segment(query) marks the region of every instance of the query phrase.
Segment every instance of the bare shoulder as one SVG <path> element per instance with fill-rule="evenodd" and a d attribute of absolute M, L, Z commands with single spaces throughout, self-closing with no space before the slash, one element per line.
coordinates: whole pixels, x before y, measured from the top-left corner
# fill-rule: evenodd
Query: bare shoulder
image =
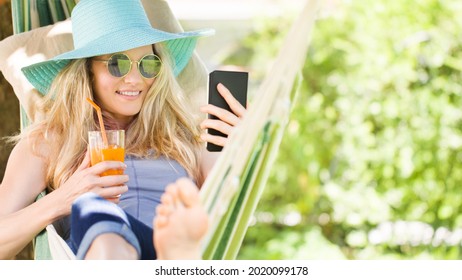
<path fill-rule="evenodd" d="M 9 161 L 17 159 L 23 161 L 27 163 L 37 164 L 41 165 L 46 163 L 50 159 L 48 159 L 51 149 L 49 145 L 41 136 L 27 135 L 20 140 L 15 146 L 11 152 Z"/>
<path fill-rule="evenodd" d="M 46 174 L 47 160 L 46 155 L 49 154 L 49 149 L 45 142 L 37 138 L 25 137 L 18 142 L 13 149 L 9 157 L 3 180 L 0 186 L 0 215 L 16 211 L 32 203 L 38 194 L 46 188 Z"/>

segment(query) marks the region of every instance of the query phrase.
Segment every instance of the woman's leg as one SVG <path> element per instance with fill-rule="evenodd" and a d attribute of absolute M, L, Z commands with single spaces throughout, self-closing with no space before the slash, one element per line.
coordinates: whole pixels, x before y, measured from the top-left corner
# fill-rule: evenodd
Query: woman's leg
<path fill-rule="evenodd" d="M 198 192 L 198 188 L 188 179 L 183 178 L 168 186 L 162 197 L 162 204 L 157 207 L 157 214 L 154 220 L 154 243 L 158 259 L 201 259 L 201 254 L 200 242 L 207 230 L 208 222 L 208 218 L 206 213 L 200 203 Z"/>
<path fill-rule="evenodd" d="M 138 240 L 135 234 L 132 230 L 129 219 L 125 212 L 116 205 L 93 193 L 88 193 L 79 197 L 73 204 L 71 218 L 71 234 L 68 242 L 70 246 L 74 251 L 79 259 L 89 258 L 110 259 L 138 259 L 141 255 L 141 248 Z"/>
<path fill-rule="evenodd" d="M 113 233 L 105 233 L 96 237 L 91 244 L 84 258 L 84 259 L 89 260 L 138 260 L 138 254 L 135 248 L 122 237 L 120 235 Z"/>
<path fill-rule="evenodd" d="M 200 259 L 200 242 L 207 229 L 207 216 L 200 203 L 197 187 L 188 179 L 180 179 L 175 183 L 168 186 L 162 198 L 162 203 L 157 209 L 157 217 L 154 222 L 154 235 L 152 229 L 127 214 L 116 205 L 93 193 L 84 194 L 73 204 L 71 219 L 71 236 L 68 242 L 79 258 L 118 259 L 132 259 L 136 258 L 149 259 L 156 259 L 156 250 L 158 259 Z"/>

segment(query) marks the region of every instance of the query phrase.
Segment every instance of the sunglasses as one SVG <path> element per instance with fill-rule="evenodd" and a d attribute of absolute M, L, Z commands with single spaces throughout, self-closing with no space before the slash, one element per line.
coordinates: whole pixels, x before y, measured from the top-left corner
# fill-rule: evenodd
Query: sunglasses
<path fill-rule="evenodd" d="M 149 79 L 155 78 L 160 72 L 162 63 L 160 58 L 154 54 L 149 54 L 142 57 L 139 61 L 132 60 L 125 54 L 121 53 L 117 53 L 112 55 L 109 59 L 105 60 L 101 59 L 93 59 L 96 61 L 101 61 L 106 63 L 108 71 L 112 76 L 120 78 L 126 76 L 131 70 L 132 64 L 136 63 L 138 67 L 138 70 L 142 77 Z"/>

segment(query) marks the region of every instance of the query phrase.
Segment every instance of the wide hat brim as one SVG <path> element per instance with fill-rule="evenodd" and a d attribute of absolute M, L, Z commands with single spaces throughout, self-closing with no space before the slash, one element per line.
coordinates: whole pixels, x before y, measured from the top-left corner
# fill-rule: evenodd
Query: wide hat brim
<path fill-rule="evenodd" d="M 142 28 L 136 27 L 117 31 L 101 37 L 84 46 L 59 55 L 49 60 L 35 64 L 22 68 L 23 73 L 29 81 L 37 90 L 43 94 L 47 93 L 53 81 L 60 71 L 72 60 L 77 59 L 86 58 L 124 51 L 143 46 L 164 42 L 171 57 L 173 64 L 173 73 L 176 76 L 184 69 L 191 57 L 196 46 L 197 38 L 214 34 L 213 29 L 206 29 L 188 32 L 178 33 L 171 33 L 152 28 Z"/>

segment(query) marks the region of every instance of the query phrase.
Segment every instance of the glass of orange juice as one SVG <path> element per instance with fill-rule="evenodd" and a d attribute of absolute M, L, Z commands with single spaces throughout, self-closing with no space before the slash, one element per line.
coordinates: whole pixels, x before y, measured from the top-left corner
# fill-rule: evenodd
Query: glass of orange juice
<path fill-rule="evenodd" d="M 101 131 L 89 131 L 88 133 L 90 154 L 91 156 L 91 167 L 98 163 L 102 161 L 119 161 L 124 162 L 125 146 L 125 135 L 124 130 L 106 130 L 107 140 L 107 145 L 104 143 Z M 113 169 L 102 173 L 101 176 L 112 175 L 123 175 L 123 169 Z"/>

